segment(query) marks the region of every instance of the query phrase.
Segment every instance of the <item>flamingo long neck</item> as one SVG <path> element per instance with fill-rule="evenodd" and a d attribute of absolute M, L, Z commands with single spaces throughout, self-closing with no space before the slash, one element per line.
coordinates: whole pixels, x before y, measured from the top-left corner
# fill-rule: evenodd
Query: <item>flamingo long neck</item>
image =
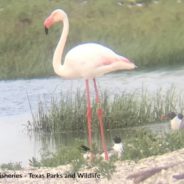
<path fill-rule="evenodd" d="M 67 72 L 64 67 L 64 63 L 62 66 L 61 62 L 63 54 L 64 49 L 68 34 L 69 30 L 69 22 L 66 14 L 64 15 L 63 24 L 63 30 L 61 34 L 61 36 L 54 53 L 53 60 L 53 67 L 56 74 L 60 76 L 65 77 L 66 75 L 65 73 Z"/>

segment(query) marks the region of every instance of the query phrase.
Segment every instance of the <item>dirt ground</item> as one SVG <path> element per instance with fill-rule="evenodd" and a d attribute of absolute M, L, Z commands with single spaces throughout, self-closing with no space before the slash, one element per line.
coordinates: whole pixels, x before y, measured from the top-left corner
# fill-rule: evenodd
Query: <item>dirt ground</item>
<path fill-rule="evenodd" d="M 0 170 L 0 184 L 62 184 L 79 184 L 77 183 L 86 184 L 91 184 L 95 183 L 102 184 L 160 184 L 184 184 L 184 149 L 158 156 L 151 157 L 141 160 L 137 162 L 131 161 L 120 161 L 116 162 L 116 171 L 112 175 L 111 179 L 109 180 L 101 176 L 100 173 L 96 173 L 93 169 L 88 170 L 88 169 L 81 170 L 77 173 L 70 173 L 70 165 L 62 166 L 55 168 L 41 168 L 37 169 L 33 168 L 25 168 L 20 171 L 4 171 Z"/>

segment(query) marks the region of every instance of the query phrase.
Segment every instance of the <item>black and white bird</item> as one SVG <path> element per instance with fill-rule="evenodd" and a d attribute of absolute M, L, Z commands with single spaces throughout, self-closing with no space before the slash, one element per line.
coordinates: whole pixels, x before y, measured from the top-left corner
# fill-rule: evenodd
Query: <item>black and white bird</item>
<path fill-rule="evenodd" d="M 172 130 L 176 130 L 183 129 L 184 127 L 184 116 L 180 113 L 176 114 L 175 112 L 170 112 L 164 116 L 163 115 L 161 119 L 164 120 L 170 120 L 170 125 Z"/>
<path fill-rule="evenodd" d="M 95 153 L 93 153 L 93 151 L 88 147 L 84 145 L 82 145 L 81 144 L 80 149 L 82 152 L 84 160 L 90 161 L 95 157 Z"/>
<path fill-rule="evenodd" d="M 113 138 L 113 144 L 112 148 L 108 150 L 108 154 L 109 158 L 112 158 L 114 156 L 118 158 L 119 160 L 122 156 L 124 151 L 124 147 L 121 139 L 119 136 L 117 136 Z M 90 148 L 84 145 L 81 145 L 80 148 L 84 153 L 83 154 L 83 158 L 86 160 L 90 160 L 94 158 L 100 159 L 99 158 L 105 159 L 105 155 L 104 151 L 103 153 L 94 153 L 94 152 L 90 150 Z"/>
<path fill-rule="evenodd" d="M 108 149 L 109 158 L 114 157 L 112 156 L 116 156 L 119 160 L 121 158 L 124 151 L 124 147 L 120 137 L 118 136 L 117 136 L 113 138 L 114 143 L 113 146 L 109 151 Z M 105 154 L 103 152 L 101 155 L 100 153 L 100 157 L 104 159 L 105 158 Z"/>

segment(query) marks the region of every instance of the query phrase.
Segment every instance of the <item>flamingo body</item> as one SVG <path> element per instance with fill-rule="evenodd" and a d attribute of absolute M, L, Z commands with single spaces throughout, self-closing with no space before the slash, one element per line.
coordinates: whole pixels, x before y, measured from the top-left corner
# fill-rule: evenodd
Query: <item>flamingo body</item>
<path fill-rule="evenodd" d="M 70 75 L 66 78 L 79 78 L 90 79 L 101 76 L 107 73 L 119 70 L 130 69 L 136 68 L 134 64 L 129 62 L 129 60 L 124 57 L 118 55 L 110 49 L 99 44 L 93 43 L 85 43 L 87 44 L 82 44 L 75 47 L 69 51 L 65 57 L 64 65 L 69 73 Z"/>

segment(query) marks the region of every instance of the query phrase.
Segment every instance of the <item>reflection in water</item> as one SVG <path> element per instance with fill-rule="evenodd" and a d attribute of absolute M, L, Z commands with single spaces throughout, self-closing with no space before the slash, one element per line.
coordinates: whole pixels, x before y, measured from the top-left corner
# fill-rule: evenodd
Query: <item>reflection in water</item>
<path fill-rule="evenodd" d="M 37 111 L 39 101 L 43 100 L 48 104 L 52 96 L 59 96 L 60 92 L 65 93 L 72 91 L 73 95 L 79 89 L 84 90 L 84 81 L 80 80 L 64 80 L 60 78 L 47 78 L 45 79 L 15 80 L 5 81 L 0 81 L 0 138 L 1 151 L 0 158 L 0 163 L 6 163 L 12 161 L 22 161 L 23 165 L 27 165 L 30 158 L 33 157 L 39 158 L 41 149 L 45 147 L 49 148 L 51 150 L 55 150 L 60 147 L 71 144 L 75 139 L 81 139 L 85 141 L 87 136 L 83 133 L 74 134 L 72 133 L 52 135 L 39 135 L 28 137 L 22 124 L 26 124 L 27 120 L 31 120 L 31 116 L 28 98 L 33 112 Z M 121 72 L 101 77 L 97 81 L 101 91 L 106 90 L 111 94 L 120 93 L 125 90 L 131 92 L 136 90 L 138 91 L 145 87 L 149 92 L 153 93 L 160 88 L 166 90 L 173 85 L 179 90 L 183 91 L 184 87 L 183 83 L 184 79 L 184 67 L 179 67 L 179 68 L 163 70 L 149 71 Z M 106 134 L 108 146 L 112 146 L 112 137 L 118 133 L 122 138 L 126 135 L 133 136 L 132 132 L 121 130 L 114 130 Z M 163 125 L 156 125 L 152 130 L 160 129 L 167 129 L 167 127 L 162 127 Z M 100 145 L 98 141 L 100 140 L 99 134 L 97 132 L 94 141 L 98 145 Z"/>

